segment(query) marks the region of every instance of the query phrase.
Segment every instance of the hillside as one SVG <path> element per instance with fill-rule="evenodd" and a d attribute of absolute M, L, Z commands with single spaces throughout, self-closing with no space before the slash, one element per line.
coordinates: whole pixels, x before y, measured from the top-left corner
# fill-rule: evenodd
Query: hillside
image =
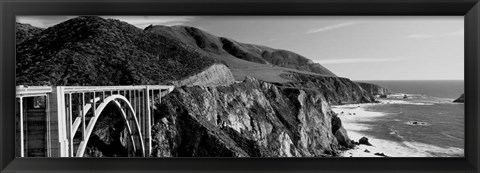
<path fill-rule="evenodd" d="M 118 20 L 104 19 L 99 17 L 89 16 L 75 18 L 48 28 L 33 37 L 18 44 L 16 56 L 17 62 L 17 85 L 23 84 L 34 85 L 112 85 L 151 84 L 165 83 L 184 78 L 197 73 L 217 62 L 216 60 L 205 56 L 194 48 L 175 39 L 150 32 L 146 32 L 127 23 Z"/>
<path fill-rule="evenodd" d="M 28 24 L 16 23 L 16 42 L 17 44 L 23 42 L 23 41 L 31 38 L 35 35 L 43 31 L 44 29 L 32 26 L 33 25 Z"/>
<path fill-rule="evenodd" d="M 284 82 L 289 81 L 279 77 L 283 73 L 292 71 L 309 74 L 314 74 L 330 76 L 336 76 L 335 74 L 319 64 L 313 62 L 309 59 L 295 53 L 285 50 L 275 49 L 263 46 L 241 43 L 228 38 L 218 37 L 196 28 L 184 26 L 174 26 L 170 27 L 164 26 L 150 26 L 144 29 L 167 37 L 172 37 L 201 51 L 207 56 L 214 58 L 226 64 L 232 71 L 237 80 L 242 80 L 247 76 L 253 76 L 264 81 L 277 82 Z"/>
<path fill-rule="evenodd" d="M 25 84 L 30 85 L 130 85 L 153 84 L 196 85 L 223 85 L 244 80 L 248 75 L 263 81 L 277 83 L 287 87 L 318 89 L 322 91 L 330 103 L 372 102 L 371 95 L 355 83 L 346 78 L 339 78 L 321 65 L 313 63 L 309 59 L 289 51 L 270 48 L 262 46 L 241 43 L 222 37 L 217 37 L 196 28 L 181 26 L 149 26 L 143 30 L 122 21 L 91 16 L 74 18 L 46 29 L 36 34 L 24 34 L 30 37 L 17 44 L 17 85 Z M 32 33 L 39 31 L 27 25 L 18 24 L 19 33 Z"/>
<path fill-rule="evenodd" d="M 240 43 L 233 40 L 221 37 L 217 37 L 193 27 L 179 26 L 151 26 L 143 30 L 122 21 L 102 18 L 93 16 L 82 16 L 61 23 L 43 30 L 24 24 L 17 23 L 18 32 L 17 43 L 17 84 L 40 85 L 116 85 L 168 83 L 186 78 L 200 72 L 215 63 L 222 63 L 228 66 L 237 81 L 241 81 L 247 76 L 252 76 L 261 80 L 272 82 L 289 82 L 289 80 L 281 77 L 282 74 L 293 72 L 331 76 L 336 75 L 319 64 L 312 63 L 309 59 L 290 51 L 274 49 L 262 46 Z"/>

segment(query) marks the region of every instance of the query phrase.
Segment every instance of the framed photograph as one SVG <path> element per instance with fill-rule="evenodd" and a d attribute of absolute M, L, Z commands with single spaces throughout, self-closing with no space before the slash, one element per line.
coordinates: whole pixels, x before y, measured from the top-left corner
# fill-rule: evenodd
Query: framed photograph
<path fill-rule="evenodd" d="M 453 0 L 423 1 L 304 1 L 177 1 L 120 1 L 97 2 L 67 1 L 2 1 L 1 94 L 1 172 L 50 172 L 54 171 L 97 172 L 313 172 L 478 172 L 478 124 L 478 103 L 480 7 L 476 0 L 458 2 Z"/>

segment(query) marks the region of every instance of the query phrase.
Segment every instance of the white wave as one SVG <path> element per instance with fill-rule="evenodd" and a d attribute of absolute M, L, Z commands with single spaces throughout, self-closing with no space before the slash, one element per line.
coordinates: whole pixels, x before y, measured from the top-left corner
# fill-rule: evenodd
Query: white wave
<path fill-rule="evenodd" d="M 352 123 L 370 121 L 374 121 L 375 119 L 376 118 L 386 116 L 390 115 L 388 114 L 390 113 L 378 112 L 366 111 L 365 108 L 368 105 L 363 105 L 359 106 L 348 107 L 342 106 L 335 106 L 331 108 L 342 120 L 342 122 Z"/>
<path fill-rule="evenodd" d="M 373 146 L 361 145 L 356 146 L 355 149 L 345 151 L 340 154 L 343 157 L 380 157 L 374 153 L 383 153 L 389 157 L 464 157 L 464 149 L 455 147 L 451 147 L 445 148 L 429 144 L 422 143 L 418 142 L 399 142 L 374 138 L 365 134 L 346 128 L 348 132 L 350 139 L 357 141 L 362 137 L 368 137 L 369 141 Z M 370 152 L 366 152 L 367 149 Z"/>
<path fill-rule="evenodd" d="M 452 138 L 458 140 L 465 140 L 461 138 L 460 138 L 450 135 L 449 134 L 445 132 L 442 132 L 440 133 L 450 138 Z"/>
<path fill-rule="evenodd" d="M 405 139 L 404 138 L 403 136 L 399 134 L 398 130 L 395 130 L 391 128 L 389 128 L 390 132 L 389 134 L 399 138 L 401 139 Z"/>
<path fill-rule="evenodd" d="M 417 142 L 402 142 L 408 147 L 416 150 L 417 152 L 426 154 L 430 156 L 431 157 L 437 156 L 444 157 L 463 157 L 464 155 L 464 149 L 455 147 L 451 147 L 445 148 L 433 145 Z"/>
<path fill-rule="evenodd" d="M 382 104 L 397 104 L 414 105 L 434 105 L 434 103 L 422 102 L 416 102 L 404 100 L 400 100 L 386 99 L 380 99 L 382 100 L 377 100 Z"/>
<path fill-rule="evenodd" d="M 436 103 L 428 102 L 415 102 L 409 99 L 403 99 L 403 94 L 401 99 L 378 99 L 381 103 L 359 104 L 332 106 L 332 110 L 342 119 L 342 123 L 350 139 L 357 141 L 362 137 L 367 137 L 373 146 L 360 145 L 355 148 L 356 149 L 344 151 L 340 156 L 349 157 L 380 157 L 374 153 L 383 153 L 388 156 L 393 157 L 464 157 L 464 148 L 449 147 L 445 148 L 429 144 L 409 141 L 398 141 L 379 139 L 375 139 L 374 137 L 366 135 L 363 131 L 372 130 L 373 126 L 366 124 L 366 122 L 376 121 L 377 118 L 392 115 L 392 113 L 376 112 L 366 111 L 365 107 L 382 104 L 398 104 L 421 105 L 433 105 Z M 389 135 L 397 136 L 399 140 L 403 140 L 404 136 L 400 135 L 398 131 L 390 129 Z M 417 125 L 430 125 L 426 122 L 417 122 Z M 414 121 L 404 122 L 411 125 L 412 125 Z M 394 121 L 400 121 L 402 120 L 396 119 Z M 447 136 L 449 134 L 443 134 Z"/>

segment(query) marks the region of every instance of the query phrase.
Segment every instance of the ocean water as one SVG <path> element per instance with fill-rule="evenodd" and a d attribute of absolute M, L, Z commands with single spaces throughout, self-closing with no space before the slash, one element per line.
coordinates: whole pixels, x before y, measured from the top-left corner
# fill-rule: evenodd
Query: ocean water
<path fill-rule="evenodd" d="M 371 127 L 370 129 L 361 132 L 375 138 L 398 142 L 408 147 L 417 149 L 428 153 L 433 157 L 445 157 L 458 156 L 463 157 L 464 141 L 464 114 L 465 116 L 464 104 L 451 102 L 463 92 L 463 81 L 368 81 L 388 88 L 393 94 L 384 99 L 379 99 L 384 104 L 376 104 L 365 107 L 365 111 L 378 112 L 384 112 L 386 116 L 376 117 L 374 121 L 369 121 L 361 122 Z M 404 94 L 409 97 L 403 98 Z"/>
<path fill-rule="evenodd" d="M 423 95 L 431 97 L 443 98 L 454 99 L 458 98 L 464 91 L 464 80 L 432 80 L 428 81 L 414 80 L 395 80 L 391 81 L 361 81 L 364 82 L 376 84 L 389 89 L 389 92 L 394 93 L 403 93 Z"/>

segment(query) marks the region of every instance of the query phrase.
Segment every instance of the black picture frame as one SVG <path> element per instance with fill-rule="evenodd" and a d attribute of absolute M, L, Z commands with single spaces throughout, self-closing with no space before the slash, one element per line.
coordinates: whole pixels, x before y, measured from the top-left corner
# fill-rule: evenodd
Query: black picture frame
<path fill-rule="evenodd" d="M 0 77 L 0 168 L 1 172 L 135 172 L 433 172 L 478 172 L 480 164 L 479 155 L 479 97 L 480 18 L 480 5 L 478 0 L 294 0 L 206 0 L 202 1 L 190 0 L 139 0 L 105 0 L 101 1 L 87 0 L 17 0 L 1 0 L 0 5 L 1 16 Z M 15 158 L 15 121 L 14 117 L 15 89 L 15 15 L 296 15 L 300 16 L 309 15 L 401 15 L 416 16 L 421 15 L 438 16 L 452 15 L 465 16 L 465 97 L 467 101 L 465 105 L 465 158 L 459 158 L 119 158 Z"/>

